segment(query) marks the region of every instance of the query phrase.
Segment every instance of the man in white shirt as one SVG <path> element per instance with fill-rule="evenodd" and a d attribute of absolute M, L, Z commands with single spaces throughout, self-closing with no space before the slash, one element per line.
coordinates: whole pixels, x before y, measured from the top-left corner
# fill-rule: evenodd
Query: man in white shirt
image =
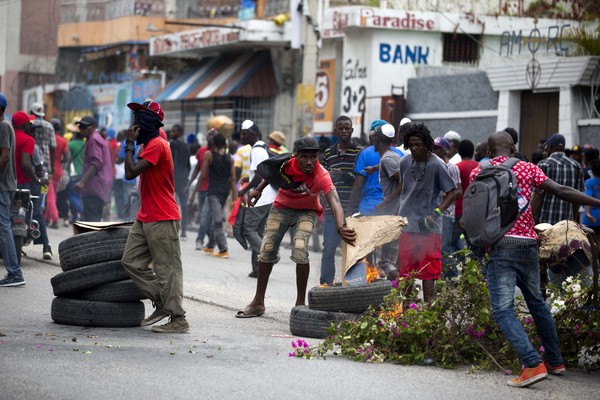
<path fill-rule="evenodd" d="M 453 131 L 449 131 L 444 134 L 444 138 L 449 142 L 451 146 L 449 151 L 447 152 L 448 162 L 451 164 L 457 164 L 462 161 L 462 157 L 458 153 L 458 144 L 462 139 L 459 133 Z"/>
<path fill-rule="evenodd" d="M 263 191 L 261 197 L 253 207 L 246 207 L 244 216 L 243 233 L 252 251 L 252 270 L 248 276 L 252 278 L 257 278 L 258 274 L 258 256 L 260 252 L 260 248 L 266 220 L 277 192 L 270 184 Z M 252 146 L 250 154 L 249 184 L 239 191 L 239 195 L 242 199 L 242 203 L 246 203 L 245 196 L 250 190 L 258 186 L 262 179 L 256 172 L 258 165 L 263 161 L 269 158 L 266 144 L 261 140 L 261 134 L 256 124 L 250 120 L 246 120 L 242 123 L 241 136 L 241 144 Z"/>

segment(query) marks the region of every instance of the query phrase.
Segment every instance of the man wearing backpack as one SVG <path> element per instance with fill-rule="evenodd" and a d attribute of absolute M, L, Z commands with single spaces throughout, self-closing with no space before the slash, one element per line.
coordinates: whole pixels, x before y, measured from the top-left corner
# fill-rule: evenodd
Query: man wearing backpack
<path fill-rule="evenodd" d="M 265 311 L 264 300 L 269 277 L 273 267 L 279 260 L 279 248 L 282 240 L 289 228 L 295 227 L 293 235 L 293 248 L 291 258 L 296 264 L 296 279 L 297 293 L 296 306 L 305 304 L 307 284 L 310 270 L 307 243 L 313 231 L 316 217 L 324 211 L 319 200 L 322 192 L 333 211 L 337 232 L 346 243 L 353 245 L 356 239 L 354 230 L 345 226 L 344 213 L 336 190 L 328 173 L 319 163 L 318 156 L 320 149 L 319 142 L 312 137 L 306 136 L 296 140 L 294 147 L 294 155 L 285 160 L 281 159 L 281 165 L 269 164 L 275 157 L 263 163 L 271 169 L 271 177 L 259 168 L 260 172 L 267 180 L 263 179 L 259 185 L 249 193 L 249 206 L 256 204 L 269 182 L 280 182 L 283 177 L 289 182 L 287 188 L 281 184 L 268 216 L 264 237 L 261 244 L 259 259 L 259 269 L 256 292 L 253 300 L 236 314 L 236 318 L 249 318 L 261 316 Z"/>
<path fill-rule="evenodd" d="M 252 278 L 257 278 L 258 274 L 258 258 L 266 220 L 277 192 L 273 186 L 267 185 L 263 191 L 261 197 L 254 206 L 246 208 L 244 212 L 243 227 L 243 234 L 247 241 L 251 250 L 251 261 L 252 269 L 248 276 Z M 249 183 L 244 188 L 239 191 L 239 195 L 242 199 L 242 203 L 246 205 L 245 195 L 251 190 L 257 187 L 263 179 L 256 173 L 258 164 L 270 157 L 266 144 L 261 139 L 261 133 L 256 124 L 250 120 L 246 120 L 242 122 L 241 137 L 241 144 L 252 146 L 250 153 Z"/>
<path fill-rule="evenodd" d="M 490 246 L 490 260 L 487 266 L 487 279 L 494 319 L 511 345 L 518 354 L 524 367 L 519 377 L 508 380 L 508 386 L 525 387 L 546 378 L 548 373 L 559 375 L 565 371 L 556 329 L 552 316 L 541 294 L 540 287 L 538 244 L 531 208 L 528 203 L 531 198 L 533 189 L 537 188 L 572 203 L 596 206 L 600 206 L 600 200 L 589 197 L 571 187 L 560 185 L 548 178 L 541 169 L 531 163 L 520 161 L 513 166 L 512 170 L 518 184 L 519 204 L 525 202 L 524 208 L 518 216 L 511 229 L 498 241 Z M 545 363 L 531 343 L 526 333 L 516 317 L 514 306 L 515 285 L 519 287 L 534 320 L 545 351 Z M 502 131 L 494 133 L 487 139 L 492 165 L 496 166 L 506 161 L 516 150 L 510 134 Z M 471 173 L 470 180 L 472 183 L 482 169 L 477 166 Z M 465 211 L 463 220 L 470 217 Z"/>

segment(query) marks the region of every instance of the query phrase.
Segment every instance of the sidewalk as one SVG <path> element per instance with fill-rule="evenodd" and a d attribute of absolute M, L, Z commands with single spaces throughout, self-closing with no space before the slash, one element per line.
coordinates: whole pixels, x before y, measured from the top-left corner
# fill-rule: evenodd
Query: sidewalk
<path fill-rule="evenodd" d="M 196 233 L 189 231 L 187 241 L 181 241 L 181 249 L 184 274 L 184 297 L 230 309 L 233 317 L 236 311 L 248 304 L 254 296 L 256 285 L 256 279 L 247 277 L 251 269 L 250 260 L 251 252 L 243 249 L 235 239 L 228 238 L 229 253 L 230 259 L 224 259 L 208 256 L 204 252 L 195 250 L 195 241 Z M 267 291 L 265 317 L 288 323 L 290 310 L 294 306 L 296 297 L 295 264 L 290 260 L 291 250 L 282 247 L 280 254 L 281 260 L 274 268 L 271 274 Z M 48 235 L 54 256 L 52 261 L 42 261 L 42 246 L 38 245 L 23 247 L 27 255 L 24 259 L 25 266 L 29 258 L 59 266 L 58 247 L 61 241 L 73 235 L 72 227 L 64 227 L 60 226 L 59 229 L 48 229 Z M 321 253 L 310 252 L 311 272 L 308 285 L 309 289 L 319 284 L 320 266 Z"/>

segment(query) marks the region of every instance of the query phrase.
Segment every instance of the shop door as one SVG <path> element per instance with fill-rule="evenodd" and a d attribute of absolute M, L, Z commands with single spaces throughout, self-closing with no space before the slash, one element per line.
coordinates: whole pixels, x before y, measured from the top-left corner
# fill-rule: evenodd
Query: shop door
<path fill-rule="evenodd" d="M 521 96 L 521 112 L 520 119 L 521 123 L 519 133 L 519 150 L 531 160 L 531 154 L 536 151 L 539 141 L 546 138 L 551 135 L 558 132 L 559 92 L 547 93 L 543 93 L 523 92 Z"/>

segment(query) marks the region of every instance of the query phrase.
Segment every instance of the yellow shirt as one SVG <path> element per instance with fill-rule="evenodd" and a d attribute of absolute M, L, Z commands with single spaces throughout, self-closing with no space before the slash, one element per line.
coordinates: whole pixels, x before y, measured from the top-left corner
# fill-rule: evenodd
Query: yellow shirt
<path fill-rule="evenodd" d="M 241 168 L 241 174 L 240 179 L 245 177 L 249 177 L 250 163 L 250 154 L 252 147 L 250 144 L 243 146 L 239 147 L 236 153 L 235 162 L 235 168 Z"/>

